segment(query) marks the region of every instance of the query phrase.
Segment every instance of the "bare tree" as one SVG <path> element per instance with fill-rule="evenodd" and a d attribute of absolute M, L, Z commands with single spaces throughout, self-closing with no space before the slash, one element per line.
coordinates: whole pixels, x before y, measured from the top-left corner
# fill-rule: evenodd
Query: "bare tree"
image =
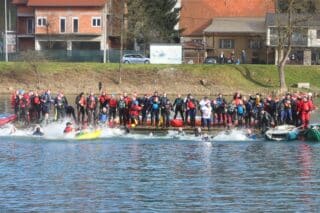
<path fill-rule="evenodd" d="M 279 5 L 280 0 L 274 0 L 276 11 L 273 22 L 275 26 L 270 33 L 272 37 L 273 41 L 276 46 L 277 54 L 276 62 L 279 75 L 280 87 L 280 92 L 284 94 L 288 90 L 285 77 L 285 67 L 288 61 L 289 56 L 294 46 L 298 43 L 303 45 L 307 45 L 307 35 L 308 37 L 307 28 L 307 21 L 312 17 L 307 12 L 304 7 L 301 0 L 291 0 L 281 1 L 286 5 L 282 7 Z"/>

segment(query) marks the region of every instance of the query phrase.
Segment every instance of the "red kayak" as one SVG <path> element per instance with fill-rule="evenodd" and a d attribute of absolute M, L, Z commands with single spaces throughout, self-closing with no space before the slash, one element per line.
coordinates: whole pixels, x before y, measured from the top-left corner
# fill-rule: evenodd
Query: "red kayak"
<path fill-rule="evenodd" d="M 2 126 L 15 120 L 17 117 L 15 114 L 0 114 L 0 126 Z"/>
<path fill-rule="evenodd" d="M 180 119 L 175 119 L 171 120 L 171 126 L 174 127 L 182 127 L 184 124 L 182 120 Z"/>

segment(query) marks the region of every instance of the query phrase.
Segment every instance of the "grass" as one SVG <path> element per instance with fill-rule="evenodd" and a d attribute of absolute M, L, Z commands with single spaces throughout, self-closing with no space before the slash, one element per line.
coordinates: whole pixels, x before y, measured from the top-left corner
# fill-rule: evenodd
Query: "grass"
<path fill-rule="evenodd" d="M 233 91 L 238 90 L 247 92 L 264 91 L 273 91 L 278 89 L 279 81 L 277 67 L 273 65 L 150 65 L 133 65 L 121 64 L 121 69 L 125 77 L 129 78 L 127 81 L 137 86 L 141 86 L 141 82 L 146 82 L 156 78 L 160 75 L 164 75 L 163 82 L 164 87 L 169 86 L 168 83 L 173 82 L 177 87 L 182 86 L 178 84 L 189 84 L 189 88 L 195 86 L 199 87 L 199 80 L 202 79 L 209 82 L 208 90 L 228 90 Z M 102 63 L 72 63 L 47 62 L 43 63 L 37 63 L 38 69 L 43 77 L 55 75 L 59 75 L 63 76 L 67 74 L 76 75 L 83 78 L 101 78 L 101 76 L 114 76 L 118 75 L 119 68 L 119 64 L 113 63 L 104 64 Z M 319 91 L 320 85 L 320 66 L 307 66 L 287 65 L 285 69 L 286 71 L 286 80 L 288 87 L 292 90 L 297 90 L 293 86 L 300 82 L 308 82 L 312 85 L 312 90 Z M 20 62 L 10 62 L 8 63 L 0 62 L 0 75 L 13 71 L 18 73 L 31 72 L 32 70 L 28 63 Z M 61 81 L 66 80 L 61 77 Z"/>

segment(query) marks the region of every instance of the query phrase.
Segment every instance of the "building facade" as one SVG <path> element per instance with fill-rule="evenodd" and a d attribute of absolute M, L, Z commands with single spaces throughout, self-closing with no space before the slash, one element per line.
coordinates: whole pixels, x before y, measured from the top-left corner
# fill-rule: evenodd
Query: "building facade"
<path fill-rule="evenodd" d="M 320 16 L 315 14 L 316 15 L 304 14 L 300 14 L 291 19 L 293 20 L 292 24 L 294 25 L 292 28 L 293 31 L 291 40 L 292 48 L 291 52 L 287 60 L 287 63 L 292 64 L 303 64 L 305 65 L 320 64 Z M 274 53 L 274 58 L 273 63 L 278 64 L 278 52 L 277 47 L 280 41 L 278 30 L 282 28 L 281 26 L 286 25 L 288 20 L 286 14 L 279 14 L 269 13 L 266 17 L 266 45 L 268 49 L 268 52 Z M 287 43 L 283 43 L 283 45 L 287 45 Z"/>
<path fill-rule="evenodd" d="M 116 42 L 119 41 L 120 32 L 117 27 L 111 27 L 113 22 L 108 21 L 110 14 L 115 13 L 114 8 L 117 8 L 117 1 L 113 0 L 105 1 L 107 0 L 79 0 L 75 1 L 69 0 L 13 0 L 13 4 L 17 6 L 17 41 L 18 51 L 24 51 L 29 49 L 38 50 L 102 50 L 107 49 L 113 46 L 117 46 Z"/>
<path fill-rule="evenodd" d="M 185 57 L 196 62 L 201 63 L 206 56 L 218 56 L 222 53 L 227 57 L 234 56 L 241 59 L 243 50 L 246 58 L 246 63 L 256 63 L 267 62 L 267 54 L 264 53 L 265 41 L 265 27 L 262 31 L 262 22 L 264 23 L 265 17 L 268 12 L 274 12 L 274 0 L 203 0 L 195 1 L 181 0 L 181 13 L 179 26 L 182 32 L 181 39 L 184 49 Z M 231 24 L 236 30 L 226 29 Z M 254 26 L 252 30 L 249 26 Z M 253 29 L 258 31 L 254 32 Z"/>
<path fill-rule="evenodd" d="M 204 28 L 203 38 L 205 46 L 204 48 L 207 56 L 217 56 L 221 63 L 266 63 L 267 57 L 265 53 L 266 49 L 264 44 L 265 40 L 265 34 L 266 30 L 265 25 L 265 18 L 257 17 L 252 17 L 248 18 L 240 17 L 235 18 L 231 17 L 225 18 L 217 18 L 213 19 L 212 23 L 205 29 Z"/>

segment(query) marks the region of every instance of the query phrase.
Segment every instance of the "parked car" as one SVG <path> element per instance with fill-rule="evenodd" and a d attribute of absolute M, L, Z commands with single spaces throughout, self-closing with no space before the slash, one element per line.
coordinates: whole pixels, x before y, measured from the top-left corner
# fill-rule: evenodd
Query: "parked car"
<path fill-rule="evenodd" d="M 210 56 L 208 57 L 206 57 L 203 63 L 206 64 L 217 64 L 218 61 L 216 57 Z"/>
<path fill-rule="evenodd" d="M 122 63 L 131 64 L 136 64 L 141 63 L 148 64 L 150 63 L 150 59 L 140 54 L 126 54 L 124 55 L 123 55 L 122 59 Z"/>

